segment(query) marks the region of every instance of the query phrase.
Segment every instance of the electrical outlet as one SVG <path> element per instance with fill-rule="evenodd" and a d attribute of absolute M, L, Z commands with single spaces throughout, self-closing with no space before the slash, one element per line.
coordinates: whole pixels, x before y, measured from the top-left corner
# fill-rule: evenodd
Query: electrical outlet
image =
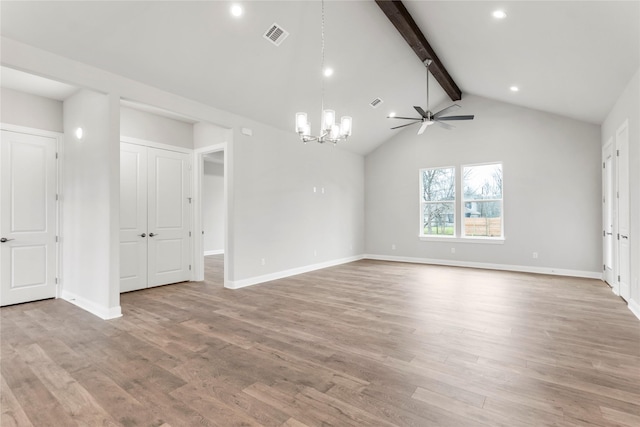
<path fill-rule="evenodd" d="M 266 265 L 266 261 L 265 258 L 262 258 L 261 261 L 261 265 L 264 265 L 262 266 Z"/>
<path fill-rule="evenodd" d="M 456 253 L 456 249 L 452 247 L 451 249 L 451 253 L 454 254 Z"/>
<path fill-rule="evenodd" d="M 533 252 L 533 253 L 532 255 L 533 259 L 538 259 L 538 252 Z"/>
<path fill-rule="evenodd" d="M 396 245 L 394 244 L 392 244 L 391 247 L 392 250 L 396 250 Z"/>

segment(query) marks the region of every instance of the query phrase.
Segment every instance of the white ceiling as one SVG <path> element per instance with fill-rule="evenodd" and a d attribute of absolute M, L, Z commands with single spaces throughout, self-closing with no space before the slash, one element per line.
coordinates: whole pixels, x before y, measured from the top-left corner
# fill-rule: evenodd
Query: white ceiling
<path fill-rule="evenodd" d="M 240 1 L 246 12 L 240 19 L 230 17 L 228 1 L 104 1 L 5 1 L 0 2 L 2 35 L 145 83 L 238 114 L 293 132 L 294 112 L 307 111 L 314 131 L 318 128 L 320 104 L 320 1 Z M 479 95 L 599 124 L 640 64 L 640 1 L 403 1 L 463 93 Z M 335 68 L 335 74 L 325 82 L 325 105 L 336 110 L 337 115 L 353 115 L 355 132 L 344 148 L 364 155 L 397 133 L 388 128 L 398 123 L 384 118 L 392 110 L 401 115 L 414 115 L 412 105 L 425 105 L 424 66 L 374 2 L 368 1 L 326 1 L 326 64 Z M 278 48 L 261 36 L 275 21 L 291 34 Z M 431 84 L 431 107 L 451 103 L 437 84 Z M 501 7 L 509 16 L 497 22 L 490 12 Z M 377 96 L 385 101 L 375 110 L 368 105 Z M 515 94 L 508 90 L 514 83 L 522 89 Z M 462 108 L 458 114 L 474 114 Z"/>

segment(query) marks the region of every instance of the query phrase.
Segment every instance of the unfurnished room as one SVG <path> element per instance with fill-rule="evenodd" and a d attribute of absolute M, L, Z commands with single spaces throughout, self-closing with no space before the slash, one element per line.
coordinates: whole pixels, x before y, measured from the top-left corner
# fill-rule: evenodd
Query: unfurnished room
<path fill-rule="evenodd" d="M 0 1 L 0 426 L 246 426 L 283 427 L 350 426 L 640 426 L 640 1 L 239 0 L 235 1 Z"/>

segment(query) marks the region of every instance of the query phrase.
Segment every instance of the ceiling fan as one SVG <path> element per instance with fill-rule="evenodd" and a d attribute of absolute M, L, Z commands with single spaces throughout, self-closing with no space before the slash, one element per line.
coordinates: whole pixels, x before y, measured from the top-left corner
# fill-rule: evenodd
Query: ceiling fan
<path fill-rule="evenodd" d="M 474 115 L 443 116 L 446 114 L 461 107 L 460 105 L 454 104 L 435 113 L 432 113 L 429 109 L 429 66 L 432 60 L 428 59 L 425 61 L 427 78 L 427 109 L 426 111 L 419 106 L 414 106 L 414 109 L 420 114 L 420 118 L 403 117 L 393 116 L 389 116 L 387 118 L 408 120 L 412 120 L 415 122 L 390 128 L 392 129 L 396 129 L 413 125 L 421 122 L 421 126 L 417 133 L 419 135 L 423 133 L 429 125 L 437 124 L 447 129 L 453 129 L 453 126 L 444 121 L 457 120 L 470 120 L 474 119 Z"/>

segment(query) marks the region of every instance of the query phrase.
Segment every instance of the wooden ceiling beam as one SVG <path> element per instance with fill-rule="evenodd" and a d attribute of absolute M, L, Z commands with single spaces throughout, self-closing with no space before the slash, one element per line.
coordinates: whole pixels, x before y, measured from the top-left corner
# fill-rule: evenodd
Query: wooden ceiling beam
<path fill-rule="evenodd" d="M 423 63 L 429 58 L 432 62 L 429 68 L 431 73 L 453 102 L 461 99 L 461 91 L 447 71 L 428 42 L 426 38 L 409 13 L 401 0 L 375 0 L 377 4 L 396 28 Z"/>

